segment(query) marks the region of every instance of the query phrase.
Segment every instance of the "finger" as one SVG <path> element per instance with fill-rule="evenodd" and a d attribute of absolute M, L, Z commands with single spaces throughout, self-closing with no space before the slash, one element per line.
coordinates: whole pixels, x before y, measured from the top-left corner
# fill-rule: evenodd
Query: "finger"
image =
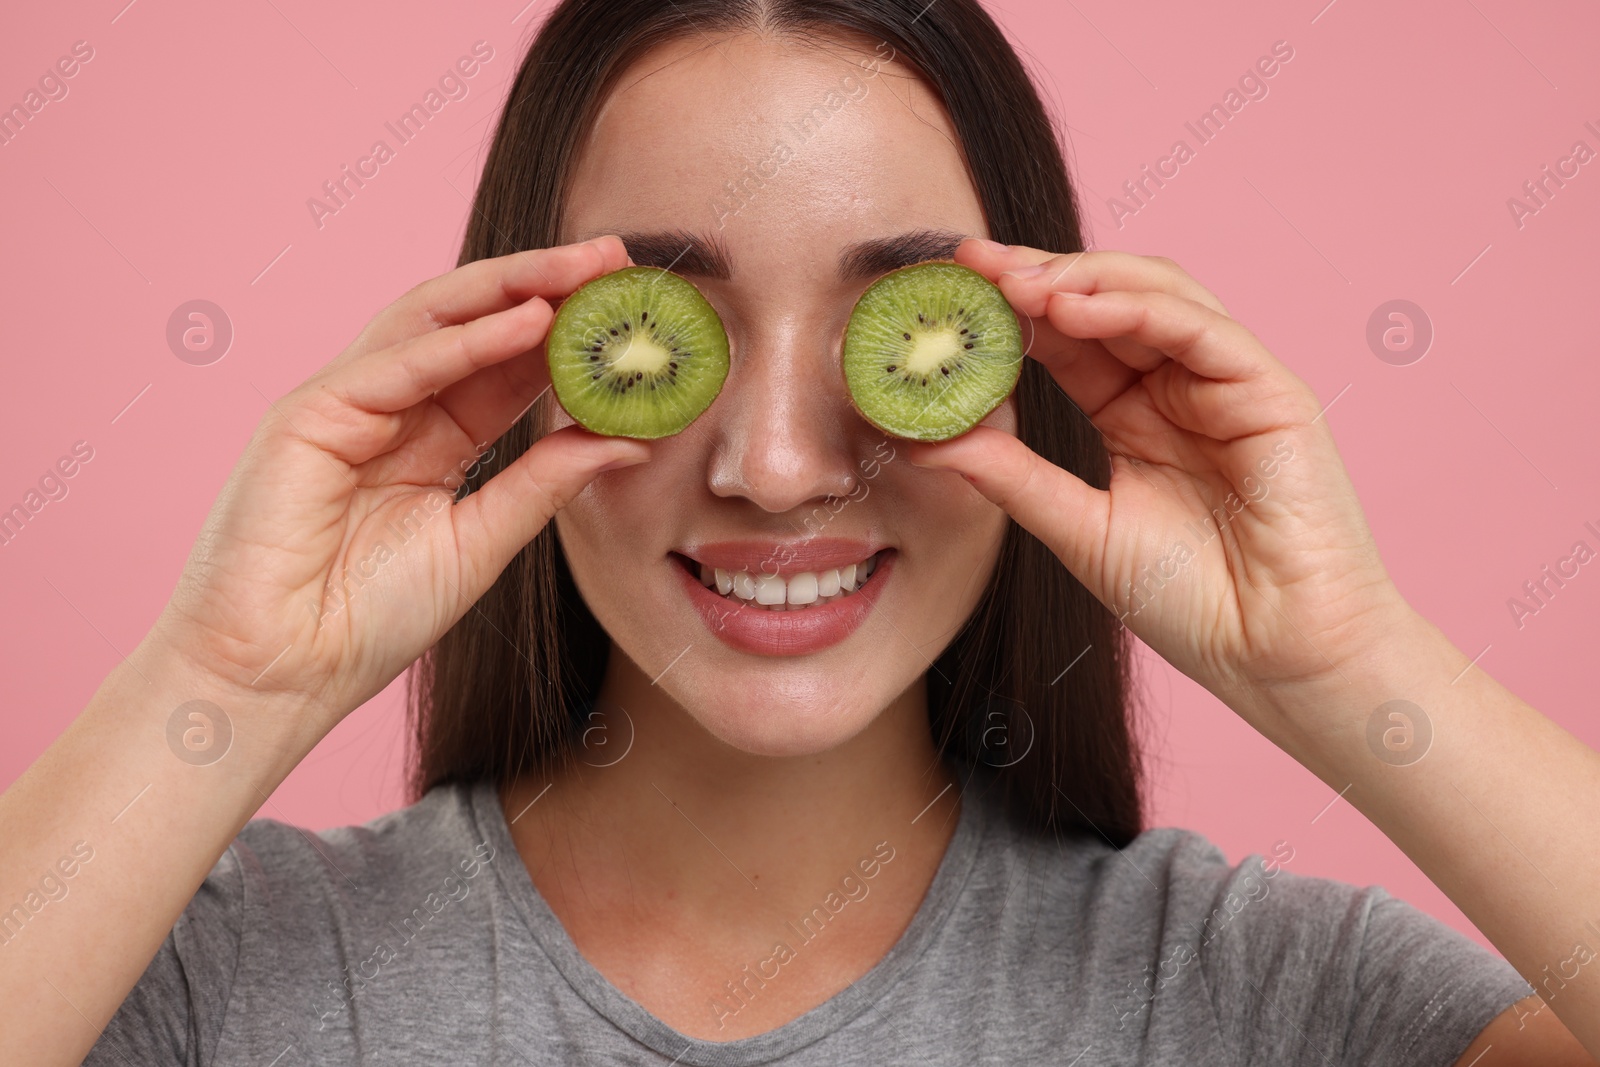
<path fill-rule="evenodd" d="M 535 296 L 526 302 L 455 326 L 444 327 L 351 361 L 315 382 L 318 391 L 355 410 L 372 413 L 399 413 L 478 372 L 533 350 L 542 344 L 554 314 L 548 302 Z M 538 381 L 537 361 L 525 361 L 511 373 L 501 372 L 502 381 L 521 377 L 521 388 L 544 387 Z"/>
<path fill-rule="evenodd" d="M 618 237 L 606 235 L 581 244 L 523 251 L 469 263 L 415 287 L 375 317 L 351 347 L 351 358 L 393 346 L 401 341 L 507 309 L 536 297 L 552 301 L 566 297 L 587 281 L 625 266 L 629 258 L 626 249 Z"/>
<path fill-rule="evenodd" d="M 978 270 L 993 280 L 1004 271 L 1046 262 L 1056 258 L 1058 254 L 1020 245 L 1009 245 L 985 239 L 969 237 L 958 246 L 954 258 L 963 264 Z"/>
<path fill-rule="evenodd" d="M 957 249 L 956 260 L 977 270 L 1001 287 L 1019 313 L 1040 317 L 1051 291 L 1091 293 L 1113 290 L 1156 291 L 1183 297 L 1226 315 L 1226 310 L 1218 298 L 1169 258 L 1114 251 L 1087 251 L 1057 255 L 1024 246 L 1007 246 L 1004 252 L 990 248 L 986 242 L 969 239 Z"/>
<path fill-rule="evenodd" d="M 915 466 L 956 472 L 1052 550 L 1076 577 L 1088 584 L 1096 569 L 1097 555 L 1109 518 L 1110 494 L 1092 487 L 1079 478 L 1039 456 L 1015 436 L 992 427 L 980 426 L 944 443 L 907 442 L 909 460 Z"/>
<path fill-rule="evenodd" d="M 1100 339 L 1107 351 L 1138 372 L 1151 372 L 1169 358 L 1198 375 L 1216 381 L 1250 381 L 1285 369 L 1245 327 L 1213 309 L 1167 293 L 1109 291 L 1090 295 L 1055 293 L 1049 299 L 1045 313 L 1053 326 L 1068 337 Z"/>
<path fill-rule="evenodd" d="M 1045 365 L 1058 385 L 1081 410 L 1091 419 L 1111 401 L 1138 382 L 1140 375 L 1108 352 L 1098 341 L 1074 338 L 1060 333 L 1040 312 L 1029 314 L 1012 301 L 1024 331 L 1024 352 Z M 1033 264 L 1046 263 L 1063 258 L 1048 252 L 1022 246 L 1008 246 L 982 239 L 970 238 L 957 249 L 956 259 L 996 280 L 1006 271 Z"/>
<path fill-rule="evenodd" d="M 434 402 L 475 442 L 493 441 L 506 431 L 550 385 L 549 365 L 542 337 L 538 344 L 504 361 L 482 369 L 438 392 Z"/>
<path fill-rule="evenodd" d="M 1094 291 L 1096 284 L 1139 287 L 1140 292 L 1162 284 L 1206 299 L 1206 306 L 1221 307 L 1211 295 L 1168 260 L 1116 252 L 1094 252 L 1057 255 L 1024 246 L 1006 246 L 972 238 L 959 247 L 956 257 L 996 281 L 1022 320 L 1027 332 L 1025 352 L 1047 366 L 1057 384 L 1091 419 L 1138 382 L 1142 374 L 1112 354 L 1099 340 L 1076 338 L 1057 330 L 1046 313 L 1051 292 L 1044 283 L 1055 278 L 1057 292 Z M 1050 272 L 1032 281 L 1017 275 L 1016 271 L 1041 264 Z"/>
<path fill-rule="evenodd" d="M 463 593 L 476 601 L 525 545 L 602 470 L 647 461 L 652 447 L 640 440 L 596 435 L 576 426 L 568 426 L 541 437 L 522 455 L 454 507 L 462 547 Z"/>
<path fill-rule="evenodd" d="M 1055 382 L 1091 420 L 1112 401 L 1137 384 L 1143 375 L 1109 352 L 1100 340 L 1075 338 L 1063 333 L 1047 318 L 1024 319 L 1032 334 L 1026 340 L 1025 353 L 1046 366 Z"/>

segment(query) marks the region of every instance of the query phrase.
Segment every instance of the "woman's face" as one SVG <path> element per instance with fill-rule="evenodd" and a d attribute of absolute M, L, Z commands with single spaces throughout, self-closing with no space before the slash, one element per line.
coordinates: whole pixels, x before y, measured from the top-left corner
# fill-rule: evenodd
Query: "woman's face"
<path fill-rule="evenodd" d="M 622 234 L 636 263 L 670 268 L 694 280 L 722 318 L 731 340 L 732 366 L 718 399 L 688 430 L 654 443 L 652 462 L 601 475 L 556 518 L 560 540 L 584 600 L 613 640 L 613 665 L 651 680 L 716 737 L 740 749 L 764 755 L 814 754 L 846 741 L 916 683 L 970 615 L 995 566 L 1007 518 L 957 474 L 912 467 L 902 444 L 871 427 L 851 406 L 840 366 L 842 337 L 854 302 L 875 276 L 908 262 L 949 257 L 960 237 L 989 235 L 951 124 L 939 100 L 881 44 L 805 44 L 745 34 L 685 40 L 658 48 L 627 71 L 610 96 L 575 170 L 562 241 Z M 985 423 L 1015 433 L 1014 404 L 1008 399 Z M 556 427 L 571 422 L 557 407 Z"/>

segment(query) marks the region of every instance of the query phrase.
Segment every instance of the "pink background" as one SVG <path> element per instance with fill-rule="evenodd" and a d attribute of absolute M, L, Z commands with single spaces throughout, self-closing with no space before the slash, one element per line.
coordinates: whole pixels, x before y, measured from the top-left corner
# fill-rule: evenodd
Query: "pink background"
<path fill-rule="evenodd" d="M 1506 202 L 1581 139 L 1600 150 L 1600 70 L 1592 60 L 1600 8 L 1477 0 L 1388 5 L 1344 2 L 1129 5 L 1100 0 L 1006 0 L 990 7 L 1023 50 L 1067 130 L 1094 246 L 1174 257 L 1329 402 L 1329 417 L 1387 562 L 1405 595 L 1484 668 L 1591 745 L 1600 740 L 1591 708 L 1600 568 L 1588 567 L 1519 630 L 1506 601 L 1600 522 L 1593 401 L 1600 382 L 1594 341 L 1577 309 L 1593 312 L 1600 161 L 1589 163 L 1519 229 Z M 164 605 L 201 521 L 265 407 L 337 353 L 383 304 L 453 264 L 492 120 L 545 0 L 495 0 L 462 8 L 413 0 L 364 11 L 300 0 L 220 5 L 181 0 L 99 0 L 79 5 L 22 5 L 0 35 L 0 105 L 18 101 L 74 42 L 87 39 L 95 55 L 1 152 L 4 391 L 0 396 L 0 509 L 10 508 L 80 439 L 95 455 L 0 555 L 0 645 L 7 659 L 0 783 L 12 782 L 68 723 Z M 1297 872 L 1379 885 L 1470 933 L 1459 911 L 1360 815 L 1189 680 L 1147 655 L 1155 821 L 1203 831 L 1235 858 L 1289 841 Z M 400 681 L 337 728 L 261 813 L 315 827 L 365 820 L 398 804 L 404 766 Z M 338 214 L 316 225 L 305 203 L 481 39 L 494 57 Z M 219 303 L 236 331 L 225 359 L 200 367 L 177 360 L 165 341 L 168 315 L 193 298 Z M 1370 313 L 1397 297 L 1420 304 L 1436 329 L 1431 351 L 1407 367 L 1379 361 L 1365 340 Z M 1209 145 L 1184 130 L 1280 39 L 1295 53 Z M 1119 228 L 1105 201 L 1182 137 L 1196 156 Z"/>

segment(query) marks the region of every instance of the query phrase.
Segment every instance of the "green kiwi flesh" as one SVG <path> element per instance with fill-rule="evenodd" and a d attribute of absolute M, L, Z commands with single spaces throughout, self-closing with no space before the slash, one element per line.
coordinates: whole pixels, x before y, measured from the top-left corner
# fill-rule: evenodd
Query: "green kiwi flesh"
<path fill-rule="evenodd" d="M 868 287 L 857 303 L 847 326 L 843 349 L 843 370 L 852 401 L 869 423 L 894 436 L 925 441 L 947 440 L 971 429 L 1007 398 L 1019 379 L 1023 351 L 1018 320 L 1001 291 L 978 272 L 954 263 L 938 261 L 914 265 L 886 274 Z"/>
<path fill-rule="evenodd" d="M 628 267 L 590 281 L 564 301 L 555 316 L 546 343 L 552 385 L 560 405 L 577 422 L 594 433 L 652 440 L 681 432 L 712 403 L 722 388 L 729 369 L 729 341 L 719 316 L 694 285 L 680 276 L 655 267 Z"/>

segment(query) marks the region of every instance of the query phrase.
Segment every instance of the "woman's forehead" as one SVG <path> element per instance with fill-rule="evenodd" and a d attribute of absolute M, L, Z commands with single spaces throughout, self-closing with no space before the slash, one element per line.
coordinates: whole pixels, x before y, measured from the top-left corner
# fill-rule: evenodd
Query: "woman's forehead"
<path fill-rule="evenodd" d="M 983 218 L 951 123 L 935 93 L 893 57 L 893 50 L 853 41 L 812 41 L 744 33 L 673 40 L 651 51 L 627 68 L 603 106 L 578 160 L 568 200 L 565 237 L 591 228 L 714 232 L 735 245 L 781 233 L 809 233 L 821 239 L 833 227 L 838 242 L 861 235 L 864 224 L 877 234 L 939 228 L 978 233 Z"/>

